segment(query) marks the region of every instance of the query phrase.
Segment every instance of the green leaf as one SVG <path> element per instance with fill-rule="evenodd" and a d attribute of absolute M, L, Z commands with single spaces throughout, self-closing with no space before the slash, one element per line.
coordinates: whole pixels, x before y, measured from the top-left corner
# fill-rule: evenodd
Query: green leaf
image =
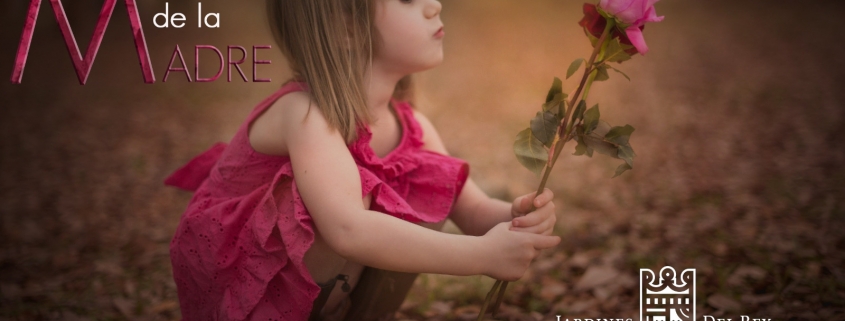
<path fill-rule="evenodd" d="M 537 112 L 536 116 L 530 121 L 530 126 L 532 134 L 535 137 L 547 147 L 550 147 L 558 130 L 560 124 L 556 115 L 549 111 Z"/>
<path fill-rule="evenodd" d="M 575 148 L 575 153 L 572 154 L 576 156 L 584 155 L 586 154 L 589 148 L 583 141 L 580 136 L 576 136 L 576 140 L 577 144 Z"/>
<path fill-rule="evenodd" d="M 580 67 L 585 60 L 582 58 L 578 58 L 572 62 L 568 68 L 567 73 L 566 79 L 570 78 Z"/>
<path fill-rule="evenodd" d="M 592 150 L 585 144 L 583 140 L 584 132 L 584 127 L 580 125 L 575 125 L 575 133 L 573 139 L 575 139 L 577 143 L 574 155 L 578 156 L 583 155 L 589 153 L 590 158 L 592 154 Z"/>
<path fill-rule="evenodd" d="M 606 64 L 602 64 L 597 67 L 596 68 L 596 75 L 594 79 L 594 81 L 604 81 L 609 79 L 609 75 L 607 71 L 608 67 Z"/>
<path fill-rule="evenodd" d="M 633 168 L 626 163 L 623 163 L 617 167 L 615 174 L 612 178 L 614 178 L 620 175 L 626 171 L 631 169 Z"/>
<path fill-rule="evenodd" d="M 633 168 L 633 158 L 636 156 L 628 141 L 635 128 L 629 125 L 612 127 L 606 122 L 596 118 L 596 125 L 588 134 L 586 131 L 587 118 L 593 117 L 588 114 L 597 114 L 597 106 L 595 106 L 585 113 L 585 117 L 584 126 L 580 125 L 576 126 L 576 134 L 574 138 L 578 144 L 573 155 L 586 155 L 592 157 L 593 151 L 626 161 L 617 168 L 615 177 L 628 170 Z M 594 107 L 596 112 L 592 112 Z"/>
<path fill-rule="evenodd" d="M 634 132 L 635 128 L 627 124 L 624 126 L 616 126 L 612 127 L 610 131 L 605 135 L 605 139 L 609 141 L 613 142 L 617 144 L 627 144 L 630 136 Z"/>
<path fill-rule="evenodd" d="M 586 102 L 583 100 L 581 100 L 575 110 L 573 114 L 573 123 L 574 123 L 583 118 L 586 107 Z"/>
<path fill-rule="evenodd" d="M 600 114 L 599 109 L 597 104 L 592 107 L 584 112 L 583 122 L 585 129 L 585 134 L 589 134 L 595 129 L 598 124 L 600 118 Z M 583 99 L 580 103 L 584 103 Z"/>
<path fill-rule="evenodd" d="M 612 69 L 616 72 L 622 75 L 629 81 L 630 81 L 630 77 L 626 74 L 618 69 L 611 66 L 607 66 Z"/>
<path fill-rule="evenodd" d="M 585 135 L 582 137 L 587 146 L 591 149 L 614 158 L 618 158 L 618 145 L 605 140 L 604 137 L 610 130 L 610 125 L 606 122 L 599 120 L 595 128 L 590 133 Z"/>
<path fill-rule="evenodd" d="M 591 133 L 597 137 L 602 138 L 610 131 L 611 127 L 608 123 L 602 120 L 600 120 L 595 128 Z"/>
<path fill-rule="evenodd" d="M 562 82 L 558 77 L 554 77 L 553 83 L 547 95 L 545 103 L 546 102 L 547 103 L 553 100 L 557 94 L 562 94 Z"/>
<path fill-rule="evenodd" d="M 563 106 L 565 105 L 567 95 L 562 93 L 557 93 L 551 100 L 547 102 L 542 105 L 542 110 L 545 112 L 549 112 L 556 116 L 559 123 L 563 119 L 565 110 Z"/>
<path fill-rule="evenodd" d="M 620 63 L 631 59 L 631 55 L 630 55 L 624 51 L 632 48 L 632 46 L 623 44 L 620 42 L 619 38 L 612 38 L 608 43 L 605 53 L 604 60 L 610 62 L 616 62 Z"/>
<path fill-rule="evenodd" d="M 618 147 L 614 144 L 606 141 L 600 136 L 594 134 L 596 132 L 583 136 L 584 143 L 589 147 L 599 153 L 610 156 L 614 158 L 618 158 Z"/>
<path fill-rule="evenodd" d="M 531 128 L 527 128 L 519 133 L 514 144 L 514 152 L 519 162 L 538 176 L 546 164 L 548 157 L 548 152 L 543 145 L 537 138 L 533 136 Z"/>
<path fill-rule="evenodd" d="M 623 144 L 625 145 L 619 145 L 617 153 L 618 158 L 625 160 L 626 164 L 627 164 L 631 167 L 633 167 L 633 158 L 635 155 L 633 150 L 631 146 L 627 144 Z"/>

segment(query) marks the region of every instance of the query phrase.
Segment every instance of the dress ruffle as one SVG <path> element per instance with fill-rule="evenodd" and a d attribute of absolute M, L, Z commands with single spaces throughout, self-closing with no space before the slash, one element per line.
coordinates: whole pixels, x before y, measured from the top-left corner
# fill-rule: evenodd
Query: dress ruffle
<path fill-rule="evenodd" d="M 446 218 L 451 210 L 453 203 L 458 197 L 468 176 L 469 165 L 463 160 L 420 148 L 423 144 L 421 128 L 413 116 L 413 111 L 407 103 L 393 100 L 397 113 L 401 113 L 400 121 L 404 122 L 404 130 L 409 131 L 403 134 L 400 144 L 383 159 L 378 157 L 370 147 L 372 133 L 368 126 L 361 126 L 358 131 L 359 139 L 349 147 L 359 167 L 361 175 L 363 190 L 373 190 L 376 207 L 371 206 L 372 210 L 383 212 L 413 222 L 437 222 Z M 411 152 L 401 152 L 406 148 Z"/>
<path fill-rule="evenodd" d="M 211 170 L 218 160 L 228 144 L 221 142 L 217 142 L 210 148 L 192 159 L 185 165 L 175 171 L 164 181 L 165 185 L 170 185 L 188 191 L 196 191 L 199 187 L 207 178 Z"/>
<path fill-rule="evenodd" d="M 183 317 L 187 320 L 225 319 L 232 320 L 279 318 L 293 320 L 306 319 L 320 290 L 304 264 L 304 256 L 316 237 L 313 220 L 299 194 L 289 157 L 263 155 L 276 169 L 270 181 L 259 185 L 246 195 L 227 197 L 227 184 L 233 184 L 231 167 L 239 165 L 238 160 L 226 159 L 240 153 L 227 153 L 233 148 L 246 149 L 248 142 L 243 126 L 231 144 L 218 143 L 194 158 L 167 178 L 164 184 L 196 192 L 172 243 L 171 250 L 175 278 L 180 289 L 180 302 L 183 306 Z M 361 177 L 362 197 L 372 193 L 371 209 L 411 222 L 438 222 L 447 218 L 468 177 L 469 167 L 464 160 L 422 149 L 422 132 L 409 105 L 400 105 L 396 109 L 406 131 L 398 147 L 383 159 L 377 157 L 368 144 L 372 134 L 367 126 L 359 126 L 359 138 L 349 146 Z M 394 106 L 407 103 L 394 101 Z"/>

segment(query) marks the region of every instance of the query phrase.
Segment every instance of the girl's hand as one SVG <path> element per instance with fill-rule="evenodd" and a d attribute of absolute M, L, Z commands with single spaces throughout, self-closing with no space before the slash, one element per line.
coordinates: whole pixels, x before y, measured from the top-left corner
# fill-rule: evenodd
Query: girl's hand
<path fill-rule="evenodd" d="M 519 280 L 525 273 L 533 259 L 538 256 L 541 250 L 555 247 L 562 239 L 558 236 L 547 236 L 509 230 L 510 222 L 503 222 L 496 225 L 480 238 L 481 242 L 481 247 L 479 252 L 482 256 L 482 274 L 499 280 L 512 281 Z"/>
<path fill-rule="evenodd" d="M 527 232 L 545 235 L 551 235 L 555 226 L 556 220 L 554 203 L 551 202 L 554 196 L 551 190 L 547 188 L 539 196 L 535 197 L 536 191 L 516 198 L 513 202 L 512 209 L 512 215 L 513 217 L 511 230 Z M 533 201 L 536 210 L 526 214 L 530 208 Z"/>

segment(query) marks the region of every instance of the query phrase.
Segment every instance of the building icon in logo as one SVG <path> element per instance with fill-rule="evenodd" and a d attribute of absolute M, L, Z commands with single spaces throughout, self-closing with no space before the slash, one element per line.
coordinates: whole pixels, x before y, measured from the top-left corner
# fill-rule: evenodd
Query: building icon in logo
<path fill-rule="evenodd" d="M 695 269 L 685 269 L 679 276 L 672 266 L 664 266 L 657 277 L 651 269 L 640 269 L 640 321 L 695 321 L 695 292 L 696 276 Z"/>

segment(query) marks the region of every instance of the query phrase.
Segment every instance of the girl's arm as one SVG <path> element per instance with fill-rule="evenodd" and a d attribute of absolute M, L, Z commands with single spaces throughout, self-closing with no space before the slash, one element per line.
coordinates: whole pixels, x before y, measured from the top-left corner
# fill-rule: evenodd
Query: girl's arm
<path fill-rule="evenodd" d="M 280 125 L 280 136 L 284 137 L 291 159 L 296 186 L 318 229 L 330 247 L 343 257 L 361 264 L 388 270 L 415 273 L 436 273 L 458 275 L 483 274 L 502 278 L 519 278 L 540 249 L 552 247 L 559 243 L 561 238 L 507 230 L 507 226 L 491 231 L 491 238 L 449 234 L 433 230 L 377 212 L 365 209 L 362 196 L 360 176 L 355 163 L 342 137 L 337 130 L 330 129 L 322 113 L 303 92 L 294 92 L 282 97 L 271 108 L 277 107 L 281 110 L 274 122 Z"/>
<path fill-rule="evenodd" d="M 548 231 L 554 226 L 554 205 L 550 202 L 552 198 L 551 191 L 547 189 L 539 198 L 534 198 L 535 192 L 517 198 L 514 203 L 510 203 L 490 197 L 477 186 L 469 177 L 449 216 L 464 234 L 478 236 L 483 235 L 499 223 L 512 221 L 516 212 L 521 213 L 527 210 L 531 201 L 535 201 L 535 205 L 539 210 L 537 214 L 515 220 L 523 227 L 530 226 L 530 228 L 521 230 L 549 235 Z M 421 113 L 413 111 L 424 132 L 423 138 L 424 144 L 422 148 L 437 152 L 445 155 L 449 155 L 435 128 L 427 118 Z M 551 208 L 541 208 L 548 203 Z"/>

